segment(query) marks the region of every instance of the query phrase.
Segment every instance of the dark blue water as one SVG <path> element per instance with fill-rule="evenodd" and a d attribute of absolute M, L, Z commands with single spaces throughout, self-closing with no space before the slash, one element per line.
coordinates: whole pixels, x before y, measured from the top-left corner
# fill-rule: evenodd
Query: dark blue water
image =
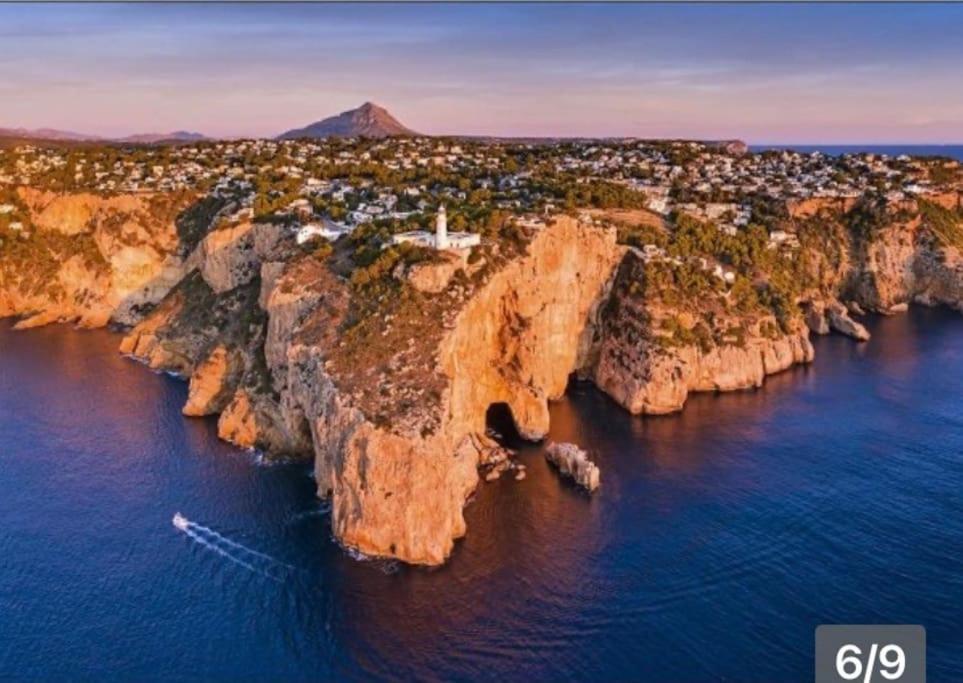
<path fill-rule="evenodd" d="M 750 145 L 750 150 L 754 152 L 773 150 L 789 149 L 804 153 L 821 152 L 833 156 L 864 153 L 883 154 L 893 157 L 901 155 L 920 156 L 936 156 L 952 158 L 963 162 L 963 145 L 890 145 L 868 144 L 860 145 L 856 144 L 844 145 L 804 145 L 787 144 L 783 145 Z"/>
<path fill-rule="evenodd" d="M 416 677 L 431 680 L 811 681 L 814 626 L 821 623 L 924 623 L 928 632 L 930 681 L 960 681 L 963 673 L 963 317 L 939 311 L 915 310 L 908 315 L 870 322 L 875 338 L 866 346 L 838 337 L 816 339 L 817 362 L 770 379 L 763 390 L 693 399 L 682 415 L 651 419 L 631 418 L 590 387 L 578 386 L 553 409 L 553 437 L 587 445 L 603 470 L 603 488 L 591 499 L 556 478 L 535 446 L 525 451 L 530 478 L 483 486 L 468 510 L 469 532 L 447 567 L 433 571 L 351 560 L 332 542 L 306 466 L 257 466 L 252 456 L 217 442 L 213 422 L 183 419 L 184 385 L 119 357 L 115 334 L 54 328 L 18 333 L 0 327 L 0 680 L 308 680 Z M 193 537 L 171 525 L 175 512 L 184 514 Z"/>

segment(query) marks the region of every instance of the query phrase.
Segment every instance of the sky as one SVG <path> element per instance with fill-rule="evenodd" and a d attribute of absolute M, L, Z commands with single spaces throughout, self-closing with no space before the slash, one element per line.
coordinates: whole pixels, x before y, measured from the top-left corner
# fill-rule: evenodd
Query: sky
<path fill-rule="evenodd" d="M 963 5 L 857 4 L 853 5 L 461 4 L 284 4 L 55 4 L 0 4 L 0 127 L 49 127 L 107 136 L 188 129 L 216 136 L 272 136 L 371 101 L 387 107 L 402 123 L 422 133 L 521 136 L 625 136 L 711 139 L 738 138 L 753 143 L 963 143 L 963 90 L 961 86 Z"/>

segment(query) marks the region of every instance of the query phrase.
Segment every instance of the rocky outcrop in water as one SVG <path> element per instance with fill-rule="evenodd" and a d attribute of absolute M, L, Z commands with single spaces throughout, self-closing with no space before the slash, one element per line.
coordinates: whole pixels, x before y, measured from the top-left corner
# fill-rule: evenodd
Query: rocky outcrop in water
<path fill-rule="evenodd" d="M 600 484 L 600 470 L 588 457 L 587 453 L 574 444 L 568 443 L 551 443 L 545 450 L 546 459 L 556 467 L 557 467 L 561 474 L 570 478 L 577 484 L 590 492 L 594 492 Z"/>
<path fill-rule="evenodd" d="M 868 341 L 870 338 L 870 334 L 865 326 L 851 318 L 845 306 L 838 302 L 833 302 L 825 308 L 825 319 L 829 328 L 844 335 L 848 336 L 858 341 Z"/>
<path fill-rule="evenodd" d="M 388 344 L 383 355 L 358 364 L 336 352 L 340 338 L 330 333 L 347 315 L 336 283 L 324 295 L 334 300 L 321 303 L 302 323 L 287 355 L 288 379 L 283 401 L 291 413 L 303 415 L 312 429 L 319 494 L 331 497 L 334 533 L 345 544 L 366 554 L 394 556 L 414 563 L 442 563 L 466 528 L 461 508 L 478 483 L 478 466 L 486 459 L 485 416 L 491 404 L 507 403 L 520 434 L 537 440 L 548 432 L 548 400 L 562 396 L 570 374 L 587 364 L 598 311 L 622 254 L 613 232 L 584 227 L 571 219 L 563 219 L 535 235 L 523 251 L 461 298 L 455 293 L 439 335 L 428 333 L 438 325 L 432 315 L 395 323 L 422 330 L 414 339 L 430 345 L 427 356 Z M 371 362 L 382 379 L 376 396 L 362 390 Z M 388 416 L 379 395 L 395 397 Z"/>
<path fill-rule="evenodd" d="M 221 438 L 274 455 L 313 458 L 319 496 L 331 499 L 333 534 L 355 551 L 423 564 L 441 564 L 466 530 L 462 507 L 481 479 L 524 470 L 485 436 L 487 410 L 505 403 L 521 436 L 536 441 L 548 434 L 550 401 L 561 397 L 572 374 L 589 379 L 632 413 L 658 414 L 680 410 L 691 392 L 750 389 L 761 386 L 766 376 L 814 358 L 807 331 L 868 337 L 852 310 L 895 314 L 910 302 L 963 307 L 963 262 L 940 209 L 907 207 L 855 222 L 854 206 L 799 205 L 794 216 L 827 240 L 817 244 L 803 232 L 799 267 L 810 271 L 794 300 L 764 282 L 729 283 L 711 275 L 713 269 L 677 259 L 647 260 L 640 251 L 617 244 L 616 231 L 560 216 L 546 227 L 485 244 L 473 254 L 401 260 L 384 275 L 359 277 L 344 268 L 345 253 L 299 246 L 284 226 L 245 222 L 183 230 L 184 198 L 139 196 L 135 198 L 61 197 L 26 193 L 39 239 L 0 262 L 0 315 L 24 315 L 23 326 L 65 319 L 98 326 L 111 321 L 133 324 L 120 349 L 156 369 L 177 373 L 190 381 L 186 415 L 217 415 Z M 195 218 L 215 217 L 218 206 L 209 206 Z"/>

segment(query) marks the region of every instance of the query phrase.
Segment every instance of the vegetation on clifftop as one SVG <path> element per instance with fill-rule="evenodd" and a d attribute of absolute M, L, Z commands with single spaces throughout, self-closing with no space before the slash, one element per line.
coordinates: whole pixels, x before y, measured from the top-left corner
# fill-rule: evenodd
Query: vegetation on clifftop
<path fill-rule="evenodd" d="M 953 247 L 963 250 L 963 215 L 960 210 L 953 211 L 933 202 L 921 200 L 919 206 L 925 225 L 931 230 L 939 245 L 943 247 Z"/>

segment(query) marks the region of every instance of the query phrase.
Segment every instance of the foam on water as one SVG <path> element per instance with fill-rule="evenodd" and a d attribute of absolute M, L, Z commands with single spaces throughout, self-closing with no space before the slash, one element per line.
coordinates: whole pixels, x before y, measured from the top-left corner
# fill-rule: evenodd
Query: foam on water
<path fill-rule="evenodd" d="M 334 543 L 306 463 L 256 468 L 250 457 L 219 440 L 214 420 L 184 420 L 187 385 L 145 372 L 117 354 L 117 334 L 52 327 L 14 333 L 0 325 L 0 680 L 397 680 L 467 680 L 481 676 L 511 680 L 812 681 L 812 633 L 818 623 L 922 623 L 927 629 L 927 667 L 931 680 L 960 681 L 960 551 L 963 546 L 963 408 L 959 400 L 963 361 L 963 320 L 958 313 L 912 308 L 904 315 L 866 320 L 875 340 L 861 346 L 839 336 L 815 337 L 816 362 L 771 377 L 756 391 L 691 396 L 682 414 L 655 418 L 631 417 L 588 385 L 578 384 L 551 407 L 550 440 L 590 444 L 607 479 L 602 495 L 583 498 L 548 466 L 541 444 L 520 444 L 517 457 L 528 466 L 526 482 L 479 486 L 465 512 L 468 530 L 444 567 L 432 570 L 376 559 L 355 563 Z"/>
<path fill-rule="evenodd" d="M 229 538 L 210 528 L 194 522 L 177 512 L 172 519 L 172 525 L 203 547 L 236 564 L 273 581 L 282 582 L 286 573 L 297 569 L 265 553 L 255 550 Z"/>
<path fill-rule="evenodd" d="M 177 528 L 183 531 L 187 531 L 188 529 L 189 521 L 178 512 L 174 516 L 172 520 L 173 525 Z"/>

